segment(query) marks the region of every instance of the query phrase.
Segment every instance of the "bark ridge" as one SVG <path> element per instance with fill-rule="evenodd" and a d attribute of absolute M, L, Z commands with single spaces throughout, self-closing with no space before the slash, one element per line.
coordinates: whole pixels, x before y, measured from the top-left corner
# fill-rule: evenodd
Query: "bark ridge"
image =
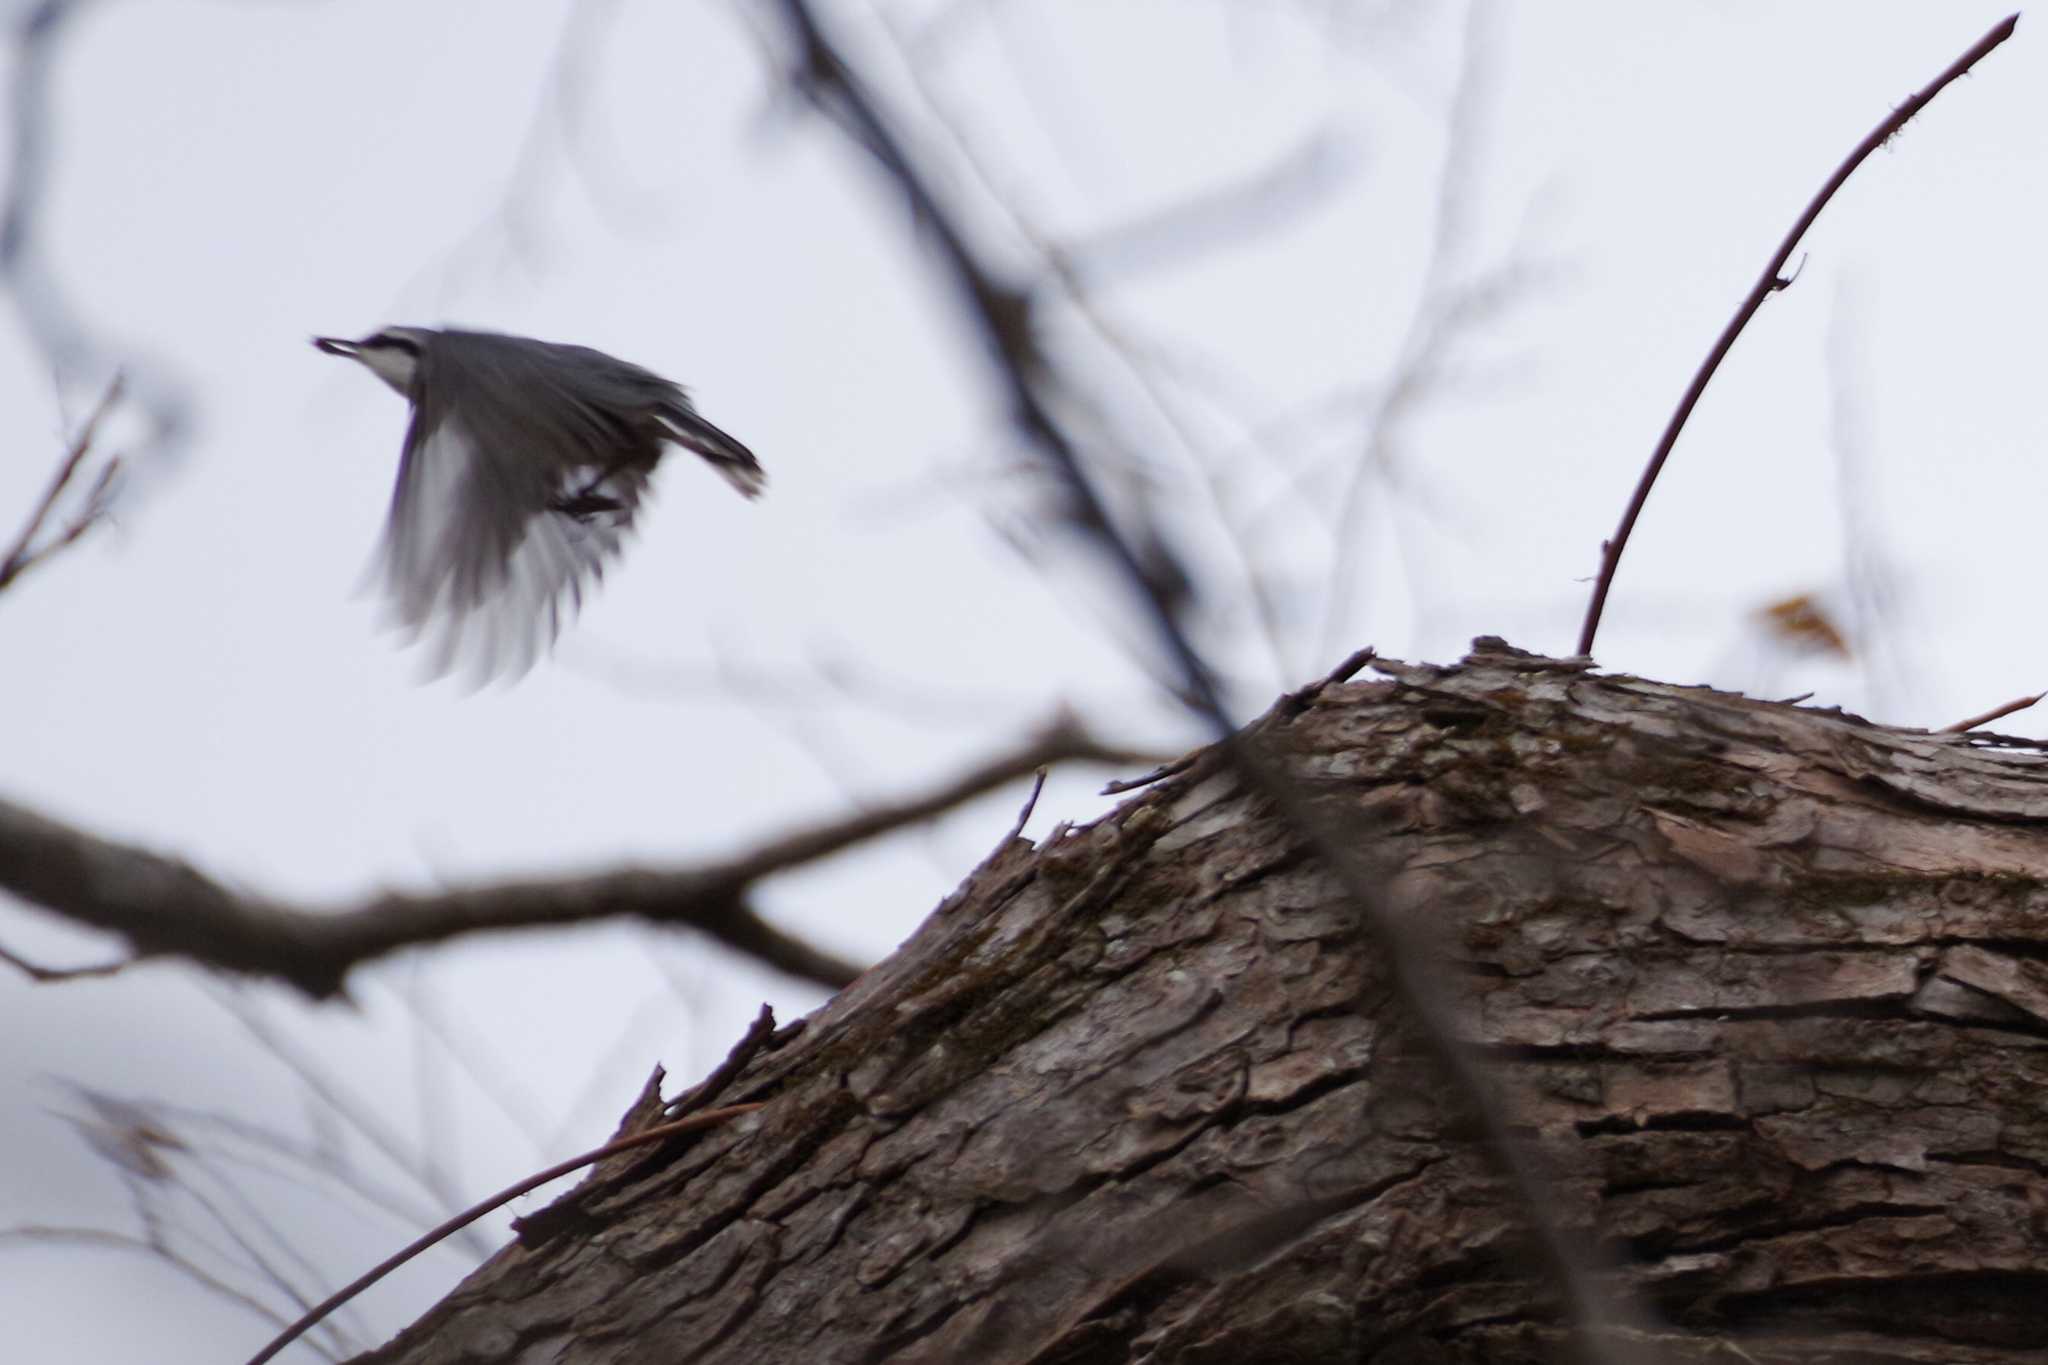
<path fill-rule="evenodd" d="M 1415 1044 L 1344 896 L 1218 760 L 1201 757 L 1095 823 L 997 849 L 898 952 L 764 1048 L 710 1102 L 772 1101 L 752 1119 L 585 1183 L 563 1232 L 506 1250 L 372 1361 L 1171 1363 L 1566 1359 L 1554 1293 L 1528 1268 L 1525 1221 Z M 1328 809 L 1344 812 L 1384 876 L 1406 931 L 1427 936 L 1472 1042 L 1552 1177 L 1549 1216 L 1598 1242 L 1606 1280 L 1645 1307 L 1636 1358 L 1681 1361 L 2040 1361 L 2048 1326 L 2048 767 L 2026 742 L 1883 728 L 1855 717 L 1593 672 L 1483 638 L 1457 667 L 1375 663 L 1379 676 L 1287 697 L 1250 729 Z"/>

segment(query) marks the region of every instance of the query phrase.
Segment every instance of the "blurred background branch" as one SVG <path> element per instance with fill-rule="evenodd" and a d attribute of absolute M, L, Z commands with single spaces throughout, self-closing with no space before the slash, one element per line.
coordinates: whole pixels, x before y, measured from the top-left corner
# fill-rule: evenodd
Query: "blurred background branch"
<path fill-rule="evenodd" d="M 102 421 L 120 398 L 121 384 L 117 376 L 88 416 L 8 549 L 0 557 L 0 591 L 6 590 L 19 576 L 70 546 L 105 519 L 121 467 L 120 456 L 102 456 L 85 492 L 75 499 L 76 508 L 59 518 L 56 510 L 91 455 Z"/>
<path fill-rule="evenodd" d="M 131 463 L 149 473 L 182 453 L 193 421 L 194 399 L 186 383 L 169 365 L 134 348 L 109 342 L 79 315 L 65 292 L 63 271 L 46 241 L 48 208 L 56 192 L 51 180 L 58 141 L 58 66 L 66 32 L 92 7 L 87 0 L 16 0 L 12 34 L 14 62 L 10 86 L 11 137 L 5 199 L 0 201 L 0 286 L 12 301 L 16 319 L 59 384 L 112 385 L 117 374 L 149 425 L 130 452 Z"/>
<path fill-rule="evenodd" d="M 1063 717 L 1009 751 L 919 795 L 861 811 L 771 839 L 721 861 L 679 870 L 619 870 L 582 877 L 502 883 L 425 895 L 384 894 L 350 910 L 314 911 L 242 895 L 180 861 L 95 836 L 0 800 L 0 886 L 57 915 L 122 937 L 137 957 L 171 957 L 289 985 L 316 999 L 338 993 L 350 970 L 383 956 L 469 934 L 584 924 L 619 917 L 691 928 L 774 969 L 835 990 L 851 982 L 862 969 L 773 927 L 748 902 L 757 883 L 938 815 L 1053 764 L 1072 762 L 1131 767 L 1157 759 L 1102 743 Z"/>

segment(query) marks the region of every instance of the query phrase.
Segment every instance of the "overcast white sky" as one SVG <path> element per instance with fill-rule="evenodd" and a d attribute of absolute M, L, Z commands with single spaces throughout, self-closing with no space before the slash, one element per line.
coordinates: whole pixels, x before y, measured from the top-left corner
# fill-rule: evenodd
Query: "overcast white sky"
<path fill-rule="evenodd" d="M 154 3 L 86 6 L 60 52 L 41 279 L 101 345 L 187 387 L 200 421 L 178 459 L 141 471 L 112 529 L 0 595 L 0 792 L 59 817 L 181 855 L 241 887 L 337 906 L 378 889 L 701 857 L 944 775 L 1071 701 L 1113 739 L 1178 748 L 1194 736 L 1132 666 L 1137 630 L 1089 558 L 1056 541 L 1020 555 L 1042 510 L 960 324 L 888 187 L 784 90 L 764 56 L 767 5 L 619 0 L 578 31 L 572 146 L 549 108 L 568 7 L 534 3 Z M 1014 264 L 1031 252 L 911 82 L 889 31 L 920 36 L 923 73 L 1009 201 L 1080 260 L 1102 322 L 1142 361 L 1173 422 L 1086 318 L 1055 306 L 1045 323 L 1104 431 L 1123 432 L 1213 608 L 1204 630 L 1248 714 L 1358 646 L 1448 662 L 1479 632 L 1569 653 L 1597 549 L 1690 372 L 1807 197 L 1867 128 L 2007 12 L 1975 3 L 1504 4 L 1495 9 L 1455 280 L 1521 252 L 1541 282 L 1453 351 L 1457 380 L 1409 412 L 1356 526 L 1331 524 L 1422 279 L 1463 27 L 1461 6 L 1234 0 L 847 0 L 829 7 L 993 253 Z M 1597 652 L 1606 667 L 1845 704 L 1903 724 L 1938 725 L 2048 684 L 2036 585 L 2044 571 L 2042 158 L 2048 50 L 2024 20 L 2018 36 L 1871 161 L 1821 220 L 1796 287 L 1770 301 L 1696 414 L 1625 563 Z M 603 1138 L 657 1060 L 685 1083 L 719 1057 L 763 998 L 794 1018 L 819 996 L 677 937 L 624 928 L 483 942 L 359 972 L 353 1004 L 321 1007 L 156 965 L 104 982 L 41 987 L 0 976 L 0 1224 L 126 1225 L 122 1187 L 49 1110 L 77 1111 L 58 1079 L 297 1130 L 305 1091 L 237 1018 L 266 1020 L 408 1143 L 423 1142 L 470 1196 Z M 382 520 L 406 412 L 392 393 L 305 343 L 389 322 L 462 323 L 596 345 L 677 378 L 769 468 L 770 496 L 748 506 L 692 462 L 663 469 L 654 515 L 553 660 L 505 691 L 425 685 L 355 591 Z M 133 1255 L 0 1243 L 0 1315 L 52 1360 L 221 1361 L 253 1351 L 267 1329 Z M 778 920 L 852 956 L 885 954 L 1005 831 L 1022 791 L 765 891 Z M 17 309 L 0 324 L 0 532 L 12 532 L 101 374 L 58 385 Z M 1849 613 L 1845 507 L 1897 594 L 1884 631 L 1846 665 L 1772 648 L 1753 616 L 1770 599 L 1817 591 Z M 335 1282 L 412 1235 L 335 1193 L 260 1189 Z M 1315 174 L 1259 203 L 1254 231 L 1131 235 L 1130 225 L 1307 149 Z M 447 1254 L 365 1302 L 354 1325 L 375 1342 L 445 1290 L 466 1266 Z M 28 909 L 0 904 L 0 946 L 59 965 L 109 952 Z M 1283 656 L 1264 644 L 1216 506 L 1255 527 Z M 1031 829 L 1099 813 L 1099 772 L 1055 780 Z M 1325 630 L 1330 567 L 1350 541 L 1349 608 Z"/>

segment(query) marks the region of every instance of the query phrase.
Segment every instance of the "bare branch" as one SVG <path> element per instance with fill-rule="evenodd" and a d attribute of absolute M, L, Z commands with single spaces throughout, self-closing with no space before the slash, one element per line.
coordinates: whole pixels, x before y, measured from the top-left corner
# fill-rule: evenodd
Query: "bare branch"
<path fill-rule="evenodd" d="M 1834 195 L 1870 154 L 1891 138 L 1946 87 L 2014 34 L 2018 13 L 2004 19 L 1924 88 L 1911 95 L 1861 141 L 1810 201 L 1711 348 L 1675 409 L 1626 507 L 1614 536 L 1603 544 L 1601 564 L 1575 651 L 1589 657 L 1619 560 L 1655 482 L 1697 402 L 1741 332 L 1770 295 L 1791 285 L 1783 272 L 1799 242 Z"/>
<path fill-rule="evenodd" d="M 447 1237 L 535 1188 L 616 1154 L 749 1115 L 767 1107 L 762 1103 L 749 1103 L 700 1112 L 621 1137 L 598 1148 L 557 1163 L 502 1190 L 431 1229 L 305 1313 L 249 1359 L 248 1365 L 262 1365 L 328 1315 L 410 1260 Z"/>
<path fill-rule="evenodd" d="M 1032 787 L 1016 819 L 999 847 L 1006 847 L 1020 837 L 1034 812 L 1042 792 L 1047 774 L 1047 769 L 1041 768 L 1035 773 Z"/>
<path fill-rule="evenodd" d="M 37 543 L 58 502 L 91 451 L 99 426 L 121 395 L 122 379 L 116 375 L 72 442 L 41 497 L 6 554 L 0 558 L 0 591 L 21 575 L 77 541 L 105 516 L 110 489 L 120 466 L 119 457 L 113 457 L 101 468 L 79 511 L 59 531 Z"/>
<path fill-rule="evenodd" d="M 186 384 L 169 368 L 132 350 L 122 353 L 95 334 L 77 314 L 64 292 L 62 272 L 44 244 L 43 228 L 57 141 L 57 53 L 69 24 L 90 8 L 81 0 L 30 0 L 16 5 L 9 31 L 15 57 L 9 98 L 7 191 L 0 205 L 0 286 L 9 296 L 22 327 L 60 379 L 85 378 L 89 383 L 117 371 L 127 376 L 130 395 L 151 425 L 146 455 L 177 454 L 191 423 L 192 401 Z"/>
<path fill-rule="evenodd" d="M 1337 131 L 1326 128 L 1314 131 L 1259 170 L 1210 187 L 1184 199 L 1067 244 L 1058 251 L 1060 268 L 1075 288 L 1111 278 L 1124 285 L 1160 270 L 1176 268 L 1191 258 L 1275 231 L 1334 194 L 1355 154 Z M 956 126 L 956 141 L 965 138 Z"/>
<path fill-rule="evenodd" d="M 1159 766 L 1134 778 L 1113 780 L 1100 788 L 1100 795 L 1116 795 L 1139 789 L 1179 774 L 1194 766 L 1204 756 L 1205 750 L 1196 750 L 1168 763 Z"/>
<path fill-rule="evenodd" d="M 1507 265 L 1480 281 L 1461 286 L 1454 277 L 1465 257 L 1476 165 L 1482 149 L 1483 100 L 1492 86 L 1492 8 L 1475 0 L 1468 5 L 1434 208 L 1434 224 L 1422 268 L 1419 294 L 1399 343 L 1393 367 L 1366 422 L 1366 435 L 1338 501 L 1332 526 L 1335 542 L 1318 649 L 1325 656 L 1341 646 L 1362 572 L 1361 560 L 1370 542 L 1362 526 L 1366 495 L 1376 480 L 1392 484 L 1403 435 L 1441 383 L 1451 347 L 1473 333 L 1488 311 L 1513 301 L 1522 272 Z M 1424 577 L 1410 570 L 1411 591 L 1420 587 Z"/>
<path fill-rule="evenodd" d="M 1095 247 L 1057 244 L 1034 220 L 1019 197 L 1006 191 L 1003 181 L 912 51 L 912 41 L 884 18 L 884 28 L 898 44 L 909 78 L 930 114 L 1009 225 L 1036 256 L 1044 284 L 1050 284 L 1129 375 L 1138 393 L 1187 455 L 1197 490 L 1204 496 L 1242 573 L 1248 607 L 1273 665 L 1283 679 L 1288 665 L 1279 594 L 1253 555 L 1216 470 L 1222 467 L 1149 359 L 1150 347 L 1114 318 L 1096 296 L 1090 282 L 1106 273 L 1101 262 L 1090 258 Z M 1171 207 L 1154 216 L 1139 235 L 1153 238 L 1152 263 L 1170 255 L 1157 249 L 1163 235 L 1227 213 L 1242 220 L 1253 215 L 1254 196 L 1292 178 L 1284 166 L 1252 182 L 1214 189 L 1196 204 Z M 1314 163 L 1311 174 L 1328 178 L 1327 156 L 1294 154 L 1289 161 Z M 1270 223 L 1282 214 L 1268 203 L 1256 211 Z"/>
<path fill-rule="evenodd" d="M 884 671 L 829 642 L 821 642 L 801 661 L 781 664 L 740 657 L 720 646 L 708 660 L 671 659 L 636 652 L 598 640 L 579 640 L 557 655 L 557 666 L 600 681 L 629 695 L 667 700 L 704 699 L 742 704 L 765 713 L 857 709 L 930 728 L 968 726 L 985 730 L 989 717 L 1035 709 L 1041 698 L 1020 690 L 944 686 L 925 677 Z"/>
<path fill-rule="evenodd" d="M 33 981 L 44 984 L 112 975 L 122 971 L 129 963 L 130 959 L 76 968 L 54 968 L 46 967 L 26 959 L 4 947 L 0 947 L 0 962 L 13 967 Z"/>
<path fill-rule="evenodd" d="M 2048 693 L 2038 693 L 2015 699 L 1968 719 L 1943 727 L 1941 733 L 1964 733 L 2004 717 L 2029 708 L 2040 702 Z"/>
<path fill-rule="evenodd" d="M 283 1324 L 284 1316 L 255 1297 L 165 1246 L 158 1238 L 87 1227 L 26 1224 L 0 1228 L 0 1250 L 12 1244 L 37 1247 L 70 1245 L 139 1253 L 169 1265 L 175 1272 L 216 1296 L 272 1324 Z M 316 1347 L 328 1360 L 337 1356 L 322 1347 Z"/>
<path fill-rule="evenodd" d="M 619 16 L 619 0 L 595 1 L 568 7 L 537 97 L 506 172 L 506 188 L 493 206 L 398 291 L 400 301 L 430 287 L 441 300 L 457 292 L 469 276 L 498 276 L 514 264 L 534 276 L 544 273 L 548 252 L 543 212 L 561 165 L 575 171 L 599 212 L 620 204 L 629 192 L 639 199 L 638 191 L 609 192 L 615 173 L 600 176 L 594 161 L 602 141 L 588 134 L 590 94 L 602 84 L 591 74 L 591 57 Z M 642 201 L 627 211 L 630 217 L 646 218 L 648 205 Z"/>
<path fill-rule="evenodd" d="M 428 1147 L 434 1135 L 430 1127 L 409 1140 L 369 1096 L 282 1030 L 277 1029 L 240 993 L 212 986 L 207 993 L 272 1059 L 293 1075 L 308 1098 L 310 1111 L 324 1115 L 335 1132 L 350 1132 L 416 1184 L 428 1202 L 420 1204 L 402 1190 L 374 1187 L 365 1172 L 349 1161 L 338 1143 L 303 1154 L 271 1135 L 244 1125 L 236 1133 L 244 1142 L 263 1147 L 304 1169 L 295 1175 L 302 1183 L 308 1173 L 329 1178 L 366 1204 L 382 1209 L 403 1223 L 416 1226 L 461 1206 L 461 1190 L 448 1171 L 432 1160 Z M 480 1261 L 490 1253 L 487 1242 L 478 1236 L 468 1248 Z"/>
<path fill-rule="evenodd" d="M 929 792 L 776 838 L 728 860 L 677 870 L 626 869 L 579 877 L 501 883 L 423 895 L 388 893 L 340 912 L 321 912 L 239 894 L 181 861 L 93 835 L 0 800 L 0 886 L 72 921 L 121 935 L 137 957 L 174 956 L 234 972 L 283 981 L 316 998 L 336 994 L 350 968 L 393 952 L 477 932 L 560 926 L 625 917 L 692 928 L 785 973 L 837 990 L 863 969 L 772 927 L 752 906 L 747 895 L 755 883 L 937 815 L 1053 763 L 1078 761 L 1122 766 L 1152 760 L 1092 739 L 1074 720 L 1062 718 L 1026 743 Z"/>

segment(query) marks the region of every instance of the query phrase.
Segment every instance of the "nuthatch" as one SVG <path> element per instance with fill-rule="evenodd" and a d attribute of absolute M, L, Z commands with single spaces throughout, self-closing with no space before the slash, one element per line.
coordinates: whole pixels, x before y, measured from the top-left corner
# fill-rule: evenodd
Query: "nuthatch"
<path fill-rule="evenodd" d="M 357 341 L 315 337 L 320 351 L 357 360 L 409 402 L 413 409 L 377 566 L 398 621 L 413 637 L 434 632 L 436 673 L 462 661 L 477 680 L 523 674 L 544 652 L 623 542 L 665 448 L 673 443 L 697 453 L 746 498 L 760 495 L 766 475 L 748 448 L 697 415 L 683 388 L 643 368 L 585 347 L 484 332 L 391 326 Z"/>

